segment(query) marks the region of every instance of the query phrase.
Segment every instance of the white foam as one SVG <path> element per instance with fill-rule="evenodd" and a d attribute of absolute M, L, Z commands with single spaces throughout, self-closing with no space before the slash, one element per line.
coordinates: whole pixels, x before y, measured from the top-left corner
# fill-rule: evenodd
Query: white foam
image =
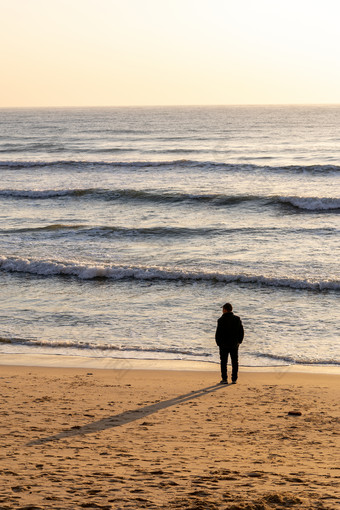
<path fill-rule="evenodd" d="M 288 203 L 300 209 L 308 210 L 313 211 L 318 211 L 327 210 L 340 209 L 340 199 L 336 198 L 303 197 L 286 196 L 288 197 L 281 196 L 279 198 L 280 202 Z"/>

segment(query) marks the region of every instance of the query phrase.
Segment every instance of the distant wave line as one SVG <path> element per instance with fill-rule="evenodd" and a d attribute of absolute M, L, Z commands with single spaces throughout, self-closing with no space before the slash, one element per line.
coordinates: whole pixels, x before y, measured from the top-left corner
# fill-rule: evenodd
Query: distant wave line
<path fill-rule="evenodd" d="M 86 188 L 82 189 L 66 189 L 44 190 L 20 190 L 8 189 L 0 190 L 0 197 L 18 198 L 35 200 L 39 199 L 49 199 L 63 197 L 85 197 L 104 200 L 116 200 L 123 199 L 142 200 L 152 202 L 162 202 L 173 203 L 189 201 L 192 202 L 204 202 L 219 205 L 224 205 L 262 199 L 262 197 L 247 195 L 239 196 L 241 195 L 230 196 L 215 194 L 192 194 L 176 192 L 155 192 L 146 190 L 124 189 L 119 189 L 113 190 L 97 188 Z"/>
<path fill-rule="evenodd" d="M 0 256 L 0 269 L 4 271 L 30 274 L 40 276 L 59 276 L 76 277 L 82 280 L 103 279 L 116 280 L 162 281 L 185 282 L 235 283 L 260 285 L 272 287 L 319 291 L 329 290 L 340 291 L 340 280 L 315 281 L 304 279 L 281 277 L 268 277 L 263 275 L 239 274 L 211 272 L 205 272 L 149 266 L 94 265 L 82 263 L 75 261 L 62 261 L 31 259 L 16 257 L 10 257 Z"/>
<path fill-rule="evenodd" d="M 289 196 L 275 196 L 241 195 L 205 194 L 194 194 L 175 192 L 157 192 L 145 190 L 125 189 L 119 189 L 113 190 L 96 188 L 78 189 L 31 190 L 24 190 L 6 189 L 0 190 L 0 197 L 7 198 L 30 199 L 34 200 L 51 199 L 62 197 L 71 197 L 76 198 L 85 197 L 93 199 L 110 200 L 115 200 L 126 199 L 153 202 L 176 203 L 184 202 L 203 203 L 215 206 L 223 206 L 237 204 L 244 202 L 259 201 L 264 201 L 269 204 L 285 204 L 301 210 L 312 211 L 330 211 L 340 209 L 340 199 L 331 197 L 311 197 Z"/>
<path fill-rule="evenodd" d="M 229 228 L 201 227 L 196 228 L 188 227 L 165 226 L 141 227 L 103 226 L 89 226 L 82 224 L 73 225 L 67 224 L 51 224 L 43 226 L 0 229 L 0 234 L 29 234 L 50 233 L 63 234 L 67 232 L 72 232 L 72 234 L 77 234 L 93 236 L 112 236 L 116 235 L 131 236 L 162 236 L 166 237 L 171 236 L 202 236 L 207 235 L 246 234 L 271 234 L 274 232 L 278 232 L 282 234 L 309 234 L 309 233 L 321 235 L 333 234 L 339 231 L 335 228 L 331 227 L 316 228 L 302 228 L 258 227 L 233 227 Z"/>
<path fill-rule="evenodd" d="M 49 225 L 38 227 L 16 228 L 0 230 L 0 233 L 10 233 L 17 234 L 24 233 L 65 232 L 69 231 L 83 235 L 96 236 L 108 236 L 115 235 L 138 236 L 199 236 L 213 234 L 219 234 L 248 231 L 254 232 L 254 229 L 242 228 L 229 229 L 217 228 L 208 228 L 172 227 L 137 227 L 103 226 L 99 226 L 87 227 L 83 225 L 51 224 Z"/>
<path fill-rule="evenodd" d="M 16 169 L 35 168 L 44 168 L 48 167 L 53 168 L 60 167 L 61 169 L 73 167 L 79 171 L 82 169 L 87 170 L 98 167 L 105 168 L 109 170 L 116 168 L 138 169 L 151 168 L 159 169 L 163 168 L 168 169 L 173 167 L 177 167 L 196 169 L 229 171 L 254 172 L 263 171 L 267 172 L 302 173 L 313 173 L 317 174 L 336 173 L 340 171 L 340 165 L 324 164 L 300 165 L 281 165 L 277 166 L 259 165 L 245 162 L 241 163 L 233 163 L 212 161 L 210 160 L 204 161 L 185 159 L 177 159 L 165 161 L 101 161 L 75 160 L 54 160 L 50 161 L 44 160 L 28 160 L 24 161 L 16 160 L 0 161 L 0 168 Z M 178 151 L 182 152 L 184 151 L 178 148 L 170 150 L 174 152 Z M 129 149 L 117 148 L 121 150 L 127 151 L 135 149 Z M 105 152 L 112 150 L 104 148 Z"/>

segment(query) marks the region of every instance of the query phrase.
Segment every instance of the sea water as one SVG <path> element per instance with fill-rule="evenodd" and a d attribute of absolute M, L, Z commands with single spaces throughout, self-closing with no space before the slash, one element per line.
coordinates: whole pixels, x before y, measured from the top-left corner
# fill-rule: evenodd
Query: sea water
<path fill-rule="evenodd" d="M 219 107 L 30 109 L 4 109 L 0 111 L 0 278 L 1 298 L 0 321 L 0 353 L 31 353 L 113 358 L 172 359 L 218 362 L 214 333 L 223 302 L 230 301 L 243 322 L 246 335 L 240 353 L 241 365 L 262 366 L 307 364 L 340 366 L 339 317 L 340 147 L 340 106 Z"/>

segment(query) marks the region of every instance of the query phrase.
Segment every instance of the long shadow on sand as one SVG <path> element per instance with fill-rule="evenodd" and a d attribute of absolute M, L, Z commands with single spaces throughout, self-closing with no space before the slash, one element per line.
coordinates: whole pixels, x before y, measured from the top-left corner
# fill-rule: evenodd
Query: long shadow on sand
<path fill-rule="evenodd" d="M 150 415 L 164 409 L 181 404 L 214 392 L 220 389 L 229 387 L 225 385 L 217 384 L 167 400 L 158 402 L 154 404 L 146 406 L 142 408 L 131 410 L 81 426 L 76 426 L 52 436 L 35 440 L 28 443 L 28 446 L 40 445 L 45 443 L 75 436 L 93 433 L 111 428 L 118 427 L 132 422 Z"/>

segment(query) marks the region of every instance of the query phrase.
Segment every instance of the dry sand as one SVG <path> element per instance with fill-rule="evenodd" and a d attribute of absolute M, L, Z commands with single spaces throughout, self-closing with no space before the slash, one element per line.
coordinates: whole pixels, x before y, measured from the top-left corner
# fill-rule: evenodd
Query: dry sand
<path fill-rule="evenodd" d="M 340 460 L 339 455 L 339 427 L 340 375 L 276 372 L 264 373 L 242 372 L 237 385 L 219 386 L 219 372 L 140 370 L 109 370 L 2 366 L 0 370 L 1 392 L 1 460 L 0 509 L 78 509 L 82 508 L 125 509 L 135 508 L 257 510 L 290 508 L 317 509 L 339 509 Z M 289 415 L 292 410 L 302 414 Z"/>

